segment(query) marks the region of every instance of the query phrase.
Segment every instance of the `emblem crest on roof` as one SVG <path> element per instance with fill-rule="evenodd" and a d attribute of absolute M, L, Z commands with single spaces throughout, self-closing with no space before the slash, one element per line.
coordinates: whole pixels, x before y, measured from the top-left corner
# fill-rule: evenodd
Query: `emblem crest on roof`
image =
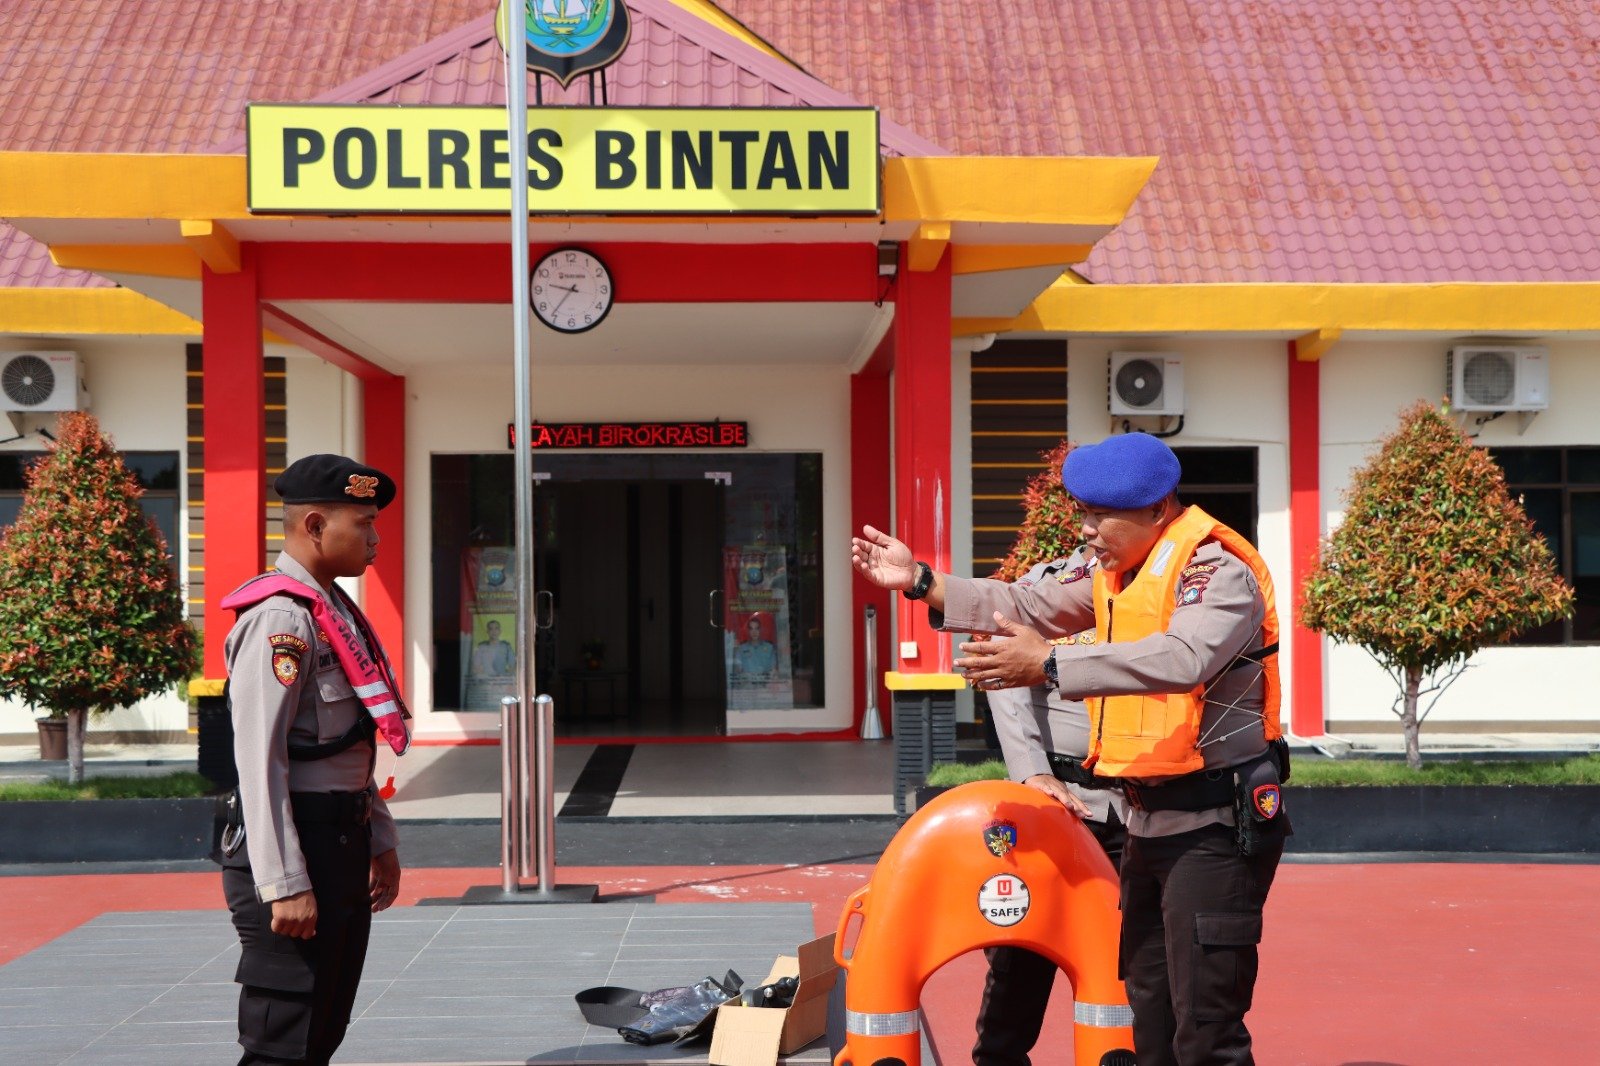
<path fill-rule="evenodd" d="M 627 45 L 631 32 L 629 12 L 623 0 L 500 0 L 497 10 L 496 34 L 503 48 L 507 43 L 507 7 L 523 7 L 527 50 L 527 65 L 530 70 L 551 75 L 564 87 L 579 74 L 604 68 L 616 60 Z"/>

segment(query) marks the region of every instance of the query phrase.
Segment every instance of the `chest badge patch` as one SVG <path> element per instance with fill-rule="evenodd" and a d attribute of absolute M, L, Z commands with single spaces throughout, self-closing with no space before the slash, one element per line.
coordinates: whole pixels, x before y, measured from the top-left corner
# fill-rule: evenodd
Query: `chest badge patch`
<path fill-rule="evenodd" d="M 301 659 L 309 648 L 307 642 L 294 634 L 281 633 L 269 635 L 268 641 L 272 651 L 272 667 L 274 676 L 285 687 L 291 687 L 298 679 Z"/>
<path fill-rule="evenodd" d="M 1016 827 L 1011 822 L 997 821 L 986 826 L 983 831 L 983 839 L 988 850 L 997 857 L 1002 857 L 1017 845 L 1018 835 Z"/>
<path fill-rule="evenodd" d="M 1275 783 L 1268 783 L 1256 787 L 1252 794 L 1252 801 L 1257 811 L 1262 817 L 1269 819 L 1274 818 L 1281 808 L 1281 799 L 1280 786 Z"/>

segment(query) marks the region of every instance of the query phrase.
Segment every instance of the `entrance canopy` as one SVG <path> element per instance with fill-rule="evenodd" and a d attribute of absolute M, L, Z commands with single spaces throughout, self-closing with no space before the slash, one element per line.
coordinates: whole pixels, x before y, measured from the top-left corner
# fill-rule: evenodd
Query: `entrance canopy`
<path fill-rule="evenodd" d="M 567 338 L 540 357 L 583 362 L 730 361 L 840 362 L 869 355 L 883 331 L 878 305 L 893 294 L 878 265 L 878 242 L 906 243 L 910 269 L 933 268 L 949 247 L 953 317 L 1005 321 L 1018 314 L 1119 222 L 1154 167 L 1153 159 L 943 158 L 889 158 L 882 165 L 882 210 L 877 216 L 844 218 L 725 217 L 626 217 L 536 218 L 531 233 L 536 251 L 573 243 L 602 249 L 617 283 L 618 305 L 604 330 Z M 237 273 L 248 253 L 258 257 L 267 327 L 352 369 L 363 363 L 397 375 L 425 361 L 501 361 L 510 347 L 510 317 L 483 314 L 483 305 L 510 303 L 509 225 L 505 217 L 251 214 L 245 157 L 0 153 L 0 215 L 50 247 L 55 263 L 101 274 L 194 318 L 202 319 L 202 271 Z M 772 342 L 752 351 L 747 327 L 758 321 Z M 674 350 L 665 337 L 682 337 L 693 349 Z"/>

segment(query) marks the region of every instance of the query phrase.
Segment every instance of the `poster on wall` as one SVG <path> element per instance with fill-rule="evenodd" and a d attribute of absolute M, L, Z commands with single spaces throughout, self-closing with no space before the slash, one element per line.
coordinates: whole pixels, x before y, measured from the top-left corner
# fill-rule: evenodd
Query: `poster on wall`
<path fill-rule="evenodd" d="M 502 697 L 516 695 L 516 626 L 515 553 L 511 547 L 487 546 L 467 548 L 463 553 L 461 591 L 461 682 L 460 705 L 463 710 L 499 710 Z"/>
<path fill-rule="evenodd" d="M 789 608 L 785 549 L 760 542 L 743 548 L 724 549 L 724 578 L 728 608 L 724 633 L 727 676 L 727 705 L 730 710 L 790 709 L 794 706 L 792 660 L 789 638 Z"/>

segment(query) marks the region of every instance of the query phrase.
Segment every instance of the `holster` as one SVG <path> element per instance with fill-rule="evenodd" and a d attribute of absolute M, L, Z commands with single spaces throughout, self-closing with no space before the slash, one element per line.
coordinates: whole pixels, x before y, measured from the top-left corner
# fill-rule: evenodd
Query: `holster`
<path fill-rule="evenodd" d="M 216 797 L 213 818 L 213 840 L 209 858 L 220 865 L 233 857 L 243 845 L 245 836 L 243 813 L 237 787 Z"/>
<path fill-rule="evenodd" d="M 1292 831 L 1285 807 L 1282 788 L 1283 770 L 1287 769 L 1288 745 L 1273 741 L 1267 755 L 1235 768 L 1233 773 L 1235 829 L 1239 854 L 1247 858 L 1259 854 L 1267 843 L 1289 835 Z M 1281 761 L 1278 748 L 1282 744 Z"/>

